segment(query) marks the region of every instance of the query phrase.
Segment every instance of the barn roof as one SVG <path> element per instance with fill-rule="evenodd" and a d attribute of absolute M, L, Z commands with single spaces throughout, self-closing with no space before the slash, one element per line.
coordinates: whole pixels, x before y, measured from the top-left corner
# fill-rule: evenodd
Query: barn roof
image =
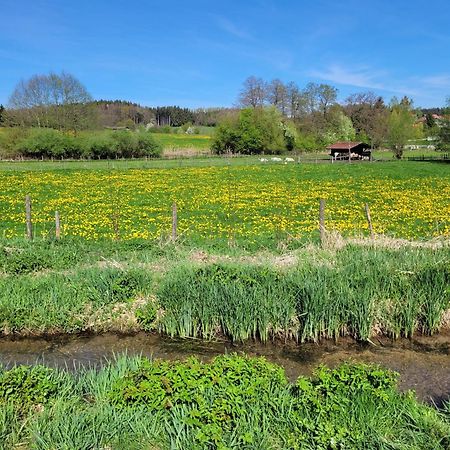
<path fill-rule="evenodd" d="M 327 147 L 328 149 L 333 150 L 350 150 L 361 145 L 363 145 L 369 147 L 368 145 L 362 142 L 356 142 L 347 141 L 343 142 L 337 142 Z"/>

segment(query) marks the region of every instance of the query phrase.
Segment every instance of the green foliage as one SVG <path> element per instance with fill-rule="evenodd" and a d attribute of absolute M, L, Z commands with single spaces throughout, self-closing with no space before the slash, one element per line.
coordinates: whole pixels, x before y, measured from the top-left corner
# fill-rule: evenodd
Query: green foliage
<path fill-rule="evenodd" d="M 28 251 L 24 251 L 10 250 L 9 252 L 4 249 L 0 254 L 0 266 L 4 272 L 17 275 L 38 271 L 49 267 L 49 262 L 44 259 L 43 255 Z"/>
<path fill-rule="evenodd" d="M 440 330 L 444 312 L 450 308 L 450 277 L 448 265 L 449 249 L 408 249 L 390 250 L 348 246 L 331 254 L 306 255 L 299 251 L 299 263 L 277 269 L 269 260 L 262 265 L 243 263 L 237 258 L 226 263 L 194 265 L 186 255 L 192 247 L 159 247 L 152 242 L 85 242 L 81 240 L 42 241 L 37 239 L 33 242 L 22 240 L 0 242 L 0 330 L 6 333 L 46 332 L 115 329 L 115 319 L 123 313 L 132 320 L 121 325 L 121 329 L 136 330 L 136 320 L 141 329 L 161 331 L 172 336 L 187 336 L 209 338 L 224 336 L 236 341 L 254 338 L 264 340 L 276 337 L 315 341 L 325 338 L 337 339 L 343 334 L 365 341 L 378 332 L 395 338 L 412 336 L 417 332 L 432 334 Z M 140 267 L 144 263 L 157 267 L 166 266 L 168 260 L 170 269 L 153 273 Z"/>
<path fill-rule="evenodd" d="M 340 141 L 354 141 L 356 137 L 356 133 L 352 123 L 351 119 L 347 116 L 339 109 L 337 112 L 333 114 L 327 131 L 323 133 L 322 140 L 325 145 L 329 145 L 335 142 Z"/>
<path fill-rule="evenodd" d="M 232 116 L 223 121 L 218 127 L 212 142 L 211 148 L 215 153 L 220 154 L 228 152 L 246 154 L 275 153 L 279 153 L 285 150 L 293 148 L 295 140 L 295 132 L 292 127 L 283 124 L 281 114 L 276 108 L 247 108 L 240 111 L 239 116 Z"/>
<path fill-rule="evenodd" d="M 295 399 L 290 418 L 296 433 L 291 432 L 290 441 L 298 440 L 299 435 L 308 443 L 308 448 L 320 449 L 341 448 L 355 449 L 370 448 L 378 449 L 391 448 L 445 448 L 449 441 L 448 426 L 442 427 L 442 419 L 433 411 L 427 411 L 425 407 L 416 403 L 411 392 L 402 397 L 396 390 L 398 375 L 375 366 L 361 364 L 355 365 L 345 364 L 335 369 L 320 367 L 311 379 L 299 377 L 293 392 Z"/>
<path fill-rule="evenodd" d="M 388 132 L 387 136 L 389 145 L 391 146 L 397 159 L 401 159 L 403 154 L 403 150 L 408 140 L 416 136 L 416 132 L 414 128 L 415 116 L 409 108 L 401 104 L 393 106 L 388 119 Z"/>
<path fill-rule="evenodd" d="M 98 159 L 110 159 L 116 156 L 114 144 L 112 137 L 112 133 L 92 133 L 84 136 L 84 148 L 83 157 L 87 158 Z"/>
<path fill-rule="evenodd" d="M 317 139 L 317 138 L 314 134 L 301 132 L 297 134 L 296 140 L 295 147 L 303 152 L 316 152 L 322 145 Z"/>
<path fill-rule="evenodd" d="M 144 358 L 122 357 L 100 369 L 81 370 L 75 375 L 39 366 L 32 368 L 23 366 L 0 373 L 0 448 L 26 447 L 45 450 L 69 448 L 75 450 L 91 448 L 121 448 L 141 450 L 152 448 L 171 449 L 249 450 L 278 448 L 282 450 L 376 449 L 446 450 L 450 443 L 450 424 L 447 417 L 431 407 L 418 403 L 413 393 L 402 394 L 397 391 L 398 375 L 375 366 L 345 364 L 334 369 L 319 367 L 311 377 L 300 377 L 295 384 L 288 384 L 282 368 L 260 358 L 232 355 L 217 356 L 211 363 L 202 363 L 194 358 L 181 362 L 150 361 Z"/>
<path fill-rule="evenodd" d="M 30 405 L 42 404 L 54 398 L 58 395 L 62 382 L 61 377 L 52 369 L 41 366 L 19 366 L 6 371 L 0 372 L 0 403 L 12 402 L 23 408 L 25 408 Z"/>
<path fill-rule="evenodd" d="M 437 150 L 446 152 L 450 151 L 450 96 L 447 99 L 447 107 L 445 110 L 445 114 L 438 132 L 438 141 Z"/>
<path fill-rule="evenodd" d="M 158 299 L 165 312 L 160 325 L 162 331 L 171 335 L 209 337 L 215 336 L 218 329 L 233 340 L 244 340 L 254 336 L 266 341 L 270 333 L 282 332 L 288 333 L 290 321 L 295 313 L 295 296 L 287 282 L 287 278 L 276 271 L 266 267 L 235 265 L 214 265 L 196 268 L 191 266 L 177 267 L 167 274 L 157 292 Z"/>
<path fill-rule="evenodd" d="M 189 412 L 185 423 L 190 427 L 198 430 L 194 437 L 198 445 L 211 445 L 215 448 L 221 444 L 224 434 L 235 428 L 240 417 L 246 414 L 249 405 L 256 409 L 265 409 L 267 414 L 273 414 L 276 408 L 277 398 L 287 382 L 284 372 L 281 368 L 267 362 L 261 358 L 250 358 L 233 355 L 217 356 L 211 364 L 204 364 L 192 357 L 184 363 L 176 363 L 164 361 L 151 362 L 143 358 L 139 367 L 120 378 L 112 385 L 109 395 L 111 401 L 114 405 L 131 407 L 142 404 L 152 412 L 164 410 L 176 410 L 184 406 Z M 245 436 L 239 436 L 239 441 L 245 441 Z"/>
<path fill-rule="evenodd" d="M 162 147 L 153 136 L 149 133 L 145 133 L 141 132 L 143 133 L 139 133 L 135 136 L 136 140 L 135 147 L 135 153 L 131 156 L 138 157 L 160 157 L 162 153 Z"/>
<path fill-rule="evenodd" d="M 153 137 L 150 133 L 145 132 L 113 131 L 115 132 L 97 133 L 92 136 L 88 137 L 88 144 L 91 145 L 87 147 L 85 156 L 89 157 L 124 158 L 159 157 L 162 152 L 162 147 Z"/>
<path fill-rule="evenodd" d="M 20 155 L 17 149 L 18 142 L 24 139 L 29 135 L 30 131 L 29 129 L 21 127 L 15 127 L 11 128 L 0 128 L 0 158 L 4 159 L 15 158 Z"/>
<path fill-rule="evenodd" d="M 158 299 L 165 312 L 159 325 L 162 332 L 175 336 L 211 337 L 220 332 L 235 341 L 258 337 L 264 341 L 270 336 L 280 335 L 298 337 L 302 342 L 309 340 L 317 341 L 323 338 L 338 338 L 343 334 L 349 334 L 358 340 L 368 340 L 376 328 L 393 337 L 405 336 L 410 337 L 418 330 L 431 334 L 439 329 L 443 313 L 449 308 L 449 292 L 450 281 L 447 267 L 429 253 L 422 251 L 416 254 L 388 251 L 369 252 L 351 247 L 336 253 L 334 267 L 306 262 L 284 273 L 263 266 L 225 265 L 214 265 L 202 267 L 183 266 L 175 268 L 165 276 L 157 292 Z"/>
<path fill-rule="evenodd" d="M 19 275 L 46 269 L 62 269 L 71 267 L 83 257 L 81 253 L 84 249 L 80 246 L 75 247 L 73 243 L 68 241 L 36 241 L 32 242 L 28 241 L 12 241 L 0 243 L 0 272 L 4 272 L 8 274 Z"/>
<path fill-rule="evenodd" d="M 0 278 L 0 329 L 4 332 L 19 332 L 29 330 L 52 332 L 58 331 L 75 332 L 86 330 L 101 330 L 113 326 L 115 317 L 114 307 L 119 303 L 127 305 L 141 295 L 145 295 L 151 287 L 151 279 L 145 271 L 136 269 L 127 271 L 109 268 L 104 269 L 90 268 L 66 274 L 52 273 L 38 276 L 30 275 L 25 275 L 18 277 L 6 277 Z"/>
<path fill-rule="evenodd" d="M 80 141 L 73 137 L 57 130 L 42 128 L 35 128 L 37 129 L 32 129 L 28 137 L 18 142 L 17 149 L 20 154 L 27 157 L 38 158 L 78 158 L 82 152 L 82 147 Z"/>
<path fill-rule="evenodd" d="M 127 158 L 157 157 L 161 156 L 162 146 L 149 132 L 114 131 L 82 132 L 74 136 L 60 131 L 48 128 L 38 128 L 27 130 L 19 128 L 13 128 L 0 135 L 0 150 L 5 156 L 16 157 L 23 156 L 29 158 L 69 158 L 76 159 L 80 157 L 98 159 Z"/>
<path fill-rule="evenodd" d="M 147 331 L 152 331 L 155 327 L 155 321 L 157 318 L 157 306 L 153 302 L 148 301 L 144 305 L 139 307 L 136 311 L 135 314 L 137 321 L 142 329 L 142 330 Z"/>

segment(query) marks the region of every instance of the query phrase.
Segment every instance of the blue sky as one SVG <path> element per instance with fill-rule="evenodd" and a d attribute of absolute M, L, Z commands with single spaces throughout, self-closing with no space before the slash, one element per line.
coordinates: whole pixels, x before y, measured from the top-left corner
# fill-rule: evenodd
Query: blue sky
<path fill-rule="evenodd" d="M 303 0 L 179 1 L 59 0 L 0 0 L 0 103 L 6 103 L 17 82 L 34 74 L 65 70 L 78 77 L 95 98 L 131 100 L 149 106 L 175 104 L 188 107 L 230 106 L 234 104 L 244 79 L 253 74 L 268 80 L 275 78 L 297 82 L 300 87 L 311 81 L 328 83 L 337 86 L 342 101 L 349 93 L 372 90 L 389 100 L 394 95 L 408 95 L 414 99 L 416 106 L 441 106 L 450 94 L 450 0 L 434 0 L 427 2 L 416 0 Z"/>

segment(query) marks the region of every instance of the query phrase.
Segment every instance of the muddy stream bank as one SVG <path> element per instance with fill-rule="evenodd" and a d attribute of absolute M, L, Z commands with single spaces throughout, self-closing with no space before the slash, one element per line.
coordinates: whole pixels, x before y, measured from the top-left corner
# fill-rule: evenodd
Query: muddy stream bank
<path fill-rule="evenodd" d="M 234 352 L 243 352 L 251 356 L 265 356 L 269 361 L 283 366 L 289 379 L 293 381 L 300 375 L 310 375 L 314 368 L 321 364 L 333 367 L 345 361 L 376 363 L 400 373 L 400 388 L 403 390 L 414 389 L 421 400 L 439 405 L 450 398 L 450 332 L 432 337 L 421 337 L 411 340 L 401 340 L 393 342 L 386 339 L 373 341 L 375 345 L 358 343 L 344 339 L 337 343 L 328 341 L 320 344 L 272 343 L 265 344 L 250 342 L 243 344 L 235 344 L 225 341 L 211 341 L 172 339 L 151 334 L 140 333 L 132 336 L 124 336 L 115 334 L 64 336 L 48 338 L 26 338 L 20 339 L 0 338 L 0 364 L 7 367 L 17 364 L 32 364 L 41 363 L 49 366 L 77 370 L 82 366 L 87 367 L 98 366 L 125 352 L 129 355 L 141 354 L 149 357 L 176 360 L 184 359 L 193 354 L 205 362 L 219 354 Z"/>

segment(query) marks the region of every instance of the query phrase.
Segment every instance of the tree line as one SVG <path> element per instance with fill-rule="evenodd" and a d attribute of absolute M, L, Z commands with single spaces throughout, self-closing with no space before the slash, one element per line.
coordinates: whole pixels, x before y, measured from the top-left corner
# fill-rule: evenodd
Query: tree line
<path fill-rule="evenodd" d="M 268 81 L 252 76 L 245 80 L 239 93 L 237 105 L 232 108 L 210 108 L 194 110 L 177 106 L 145 107 L 136 103 L 119 100 L 94 100 L 82 83 L 70 74 L 63 72 L 34 76 L 17 84 L 6 108 L 0 105 L 0 125 L 19 128 L 37 128 L 50 129 L 77 134 L 83 131 L 108 128 L 123 129 L 170 129 L 188 124 L 215 126 L 217 131 L 211 148 L 218 153 L 228 152 L 255 153 L 289 150 L 314 151 L 319 150 L 336 141 L 362 141 L 375 148 L 385 146 L 392 148 L 397 157 L 401 158 L 405 144 L 410 140 L 431 136 L 437 139 L 437 147 L 441 150 L 449 150 L 449 109 L 429 109 L 424 112 L 414 107 L 412 100 L 405 96 L 401 99 L 393 98 L 387 105 L 382 97 L 372 92 L 361 92 L 350 95 L 342 102 L 338 102 L 338 91 L 336 87 L 323 83 L 309 83 L 301 88 L 293 81 L 285 83 L 279 79 Z"/>
<path fill-rule="evenodd" d="M 70 74 L 63 72 L 59 74 L 53 73 L 33 76 L 29 79 L 20 81 L 10 96 L 7 109 L 0 107 L 0 122 L 7 126 L 41 127 L 75 131 L 108 127 L 133 129 L 141 125 L 178 127 L 188 123 L 199 126 L 215 126 L 226 112 L 228 108 L 206 108 L 192 109 L 175 106 L 167 106 L 147 107 L 136 103 L 119 100 L 94 100 L 82 83 Z"/>
<path fill-rule="evenodd" d="M 284 124 L 288 124 L 296 130 L 298 148 L 305 150 L 315 150 L 323 148 L 335 141 L 349 141 L 356 140 L 364 142 L 375 148 L 387 146 L 393 149 L 396 156 L 401 158 L 404 147 L 409 140 L 424 138 L 428 136 L 438 137 L 438 148 L 445 149 L 448 142 L 446 135 L 448 127 L 448 111 L 444 108 L 430 109 L 424 114 L 421 110 L 414 107 L 412 100 L 405 96 L 399 100 L 394 96 L 387 105 L 382 97 L 370 91 L 355 93 L 347 97 L 342 104 L 338 102 L 338 90 L 333 86 L 326 84 L 309 83 L 301 89 L 294 81 L 285 83 L 278 79 L 268 81 L 252 76 L 245 80 L 238 96 L 238 107 L 258 109 L 272 107 L 278 111 Z M 438 122 L 432 116 L 437 112 L 447 115 Z"/>

